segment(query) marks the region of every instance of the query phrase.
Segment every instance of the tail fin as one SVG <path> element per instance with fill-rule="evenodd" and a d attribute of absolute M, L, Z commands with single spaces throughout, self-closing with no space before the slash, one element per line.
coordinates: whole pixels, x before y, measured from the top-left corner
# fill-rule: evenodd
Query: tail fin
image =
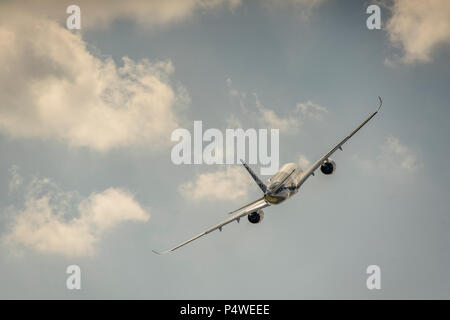
<path fill-rule="evenodd" d="M 263 192 L 265 194 L 267 190 L 267 188 L 266 186 L 258 177 L 246 163 L 242 160 L 241 161 L 242 163 L 245 168 L 252 177 L 257 184 Z"/>

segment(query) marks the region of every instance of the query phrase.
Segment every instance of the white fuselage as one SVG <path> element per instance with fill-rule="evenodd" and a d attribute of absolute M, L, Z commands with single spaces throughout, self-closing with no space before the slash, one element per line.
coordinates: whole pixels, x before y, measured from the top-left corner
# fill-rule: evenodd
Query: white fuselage
<path fill-rule="evenodd" d="M 280 168 L 278 172 L 269 179 L 267 185 L 268 190 L 266 194 L 265 199 L 271 204 L 279 204 L 293 195 L 298 192 L 298 186 L 303 170 L 295 163 L 287 163 Z M 270 192 L 273 190 L 294 170 L 287 180 L 283 182 L 282 186 L 275 191 L 277 192 Z"/>

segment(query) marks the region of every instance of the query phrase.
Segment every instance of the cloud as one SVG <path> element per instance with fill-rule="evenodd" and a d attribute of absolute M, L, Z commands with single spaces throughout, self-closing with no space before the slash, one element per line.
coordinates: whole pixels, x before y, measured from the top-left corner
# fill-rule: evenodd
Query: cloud
<path fill-rule="evenodd" d="M 258 98 L 256 98 L 256 103 L 259 113 L 259 122 L 262 127 L 266 127 L 272 129 L 279 129 L 283 133 L 295 132 L 300 127 L 301 122 L 299 118 L 287 116 L 288 117 L 282 117 L 276 114 L 274 110 L 264 107 L 260 102 Z"/>
<path fill-rule="evenodd" d="M 245 114 L 249 111 L 249 107 L 247 105 L 247 93 L 245 92 L 240 91 L 233 86 L 233 81 L 229 78 L 226 79 L 226 84 L 228 88 L 229 92 L 229 94 L 232 98 L 237 100 L 241 109 L 241 112 Z"/>
<path fill-rule="evenodd" d="M 0 9 L 8 14 L 12 11 L 21 12 L 30 12 L 37 16 L 45 17 L 57 21 L 61 24 L 64 24 L 69 14 L 66 13 L 66 8 L 70 5 L 76 4 L 80 7 L 81 13 L 81 30 L 96 28 L 103 28 L 118 20 L 127 20 L 132 21 L 143 27 L 147 27 L 161 26 L 181 21 L 191 16 L 196 13 L 206 13 L 212 10 L 223 7 L 233 11 L 242 4 L 240 0 L 155 0 L 150 1 L 134 0 L 123 1 L 121 0 L 79 0 L 75 2 L 70 0 L 46 0 L 36 1 L 17 0 L 3 2 Z"/>
<path fill-rule="evenodd" d="M 298 161 L 298 163 L 301 169 L 303 170 L 307 170 L 311 164 L 311 161 L 304 155 L 300 155 Z"/>
<path fill-rule="evenodd" d="M 305 20 L 310 18 L 314 10 L 328 0 L 286 0 L 282 1 L 272 0 L 265 0 L 265 4 L 271 8 L 287 8 L 298 14 L 299 17 Z"/>
<path fill-rule="evenodd" d="M 323 120 L 324 115 L 328 113 L 328 110 L 324 107 L 320 105 L 314 103 L 310 101 L 306 101 L 308 102 L 301 103 L 297 103 L 296 108 L 296 112 L 300 114 L 301 115 L 303 119 L 312 119 L 319 120 L 319 121 Z"/>
<path fill-rule="evenodd" d="M 23 181 L 23 179 L 19 173 L 19 167 L 16 165 L 14 165 L 10 167 L 9 172 L 10 177 L 9 186 L 9 192 L 11 192 L 15 191 L 22 185 Z"/>
<path fill-rule="evenodd" d="M 81 4 L 89 15 L 87 27 L 105 26 L 118 19 L 127 19 L 133 21 L 141 26 L 150 27 L 156 25 L 163 25 L 171 23 L 178 22 L 191 16 L 197 12 L 204 13 L 220 7 L 226 7 L 233 11 L 241 4 L 240 0 L 168 0 L 154 1 L 130 0 L 126 1 L 116 0 L 106 0 L 94 1 L 84 0 Z"/>
<path fill-rule="evenodd" d="M 400 142 L 398 138 L 392 136 L 388 136 L 383 144 L 379 146 L 379 153 L 375 159 L 362 159 L 355 155 L 353 157 L 359 167 L 369 172 L 377 174 L 382 173 L 391 175 L 392 174 L 396 174 L 416 172 L 422 168 L 423 168 L 423 164 L 419 160 L 416 154 L 406 146 Z"/>
<path fill-rule="evenodd" d="M 189 181 L 179 186 L 179 192 L 187 199 L 193 201 L 218 201 L 216 200 L 231 201 L 240 200 L 248 196 L 249 188 L 252 181 L 243 167 L 236 167 L 228 166 L 211 173 L 198 174 L 195 179 L 195 181 Z"/>
<path fill-rule="evenodd" d="M 239 119 L 233 114 L 231 114 L 227 119 L 226 117 L 226 122 L 227 128 L 243 128 L 243 125 Z"/>
<path fill-rule="evenodd" d="M 95 254 L 95 247 L 107 231 L 111 230 L 120 224 L 127 221 L 143 222 L 148 221 L 149 215 L 134 199 L 133 195 L 126 191 L 119 188 L 109 188 L 99 193 L 94 192 L 86 198 L 82 198 L 75 192 L 64 192 L 53 182 L 49 179 L 34 178 L 28 187 L 28 191 L 26 195 L 23 208 L 10 207 L 9 212 L 12 218 L 12 223 L 8 232 L 2 237 L 3 243 L 13 248 L 24 247 L 46 254 L 55 254 L 70 257 L 91 256 Z"/>
<path fill-rule="evenodd" d="M 257 108 L 260 114 L 259 117 L 260 124 L 265 127 L 272 128 L 276 128 L 281 131 L 279 132 L 296 134 L 306 119 L 310 119 L 319 121 L 323 121 L 323 116 L 328 112 L 326 108 L 310 101 L 303 103 L 297 103 L 295 108 L 284 117 L 277 115 L 274 110 L 264 107 L 255 94 L 256 104 Z"/>
<path fill-rule="evenodd" d="M 251 119 L 256 119 L 258 125 L 264 128 L 279 129 L 281 133 L 293 134 L 297 133 L 305 120 L 309 119 L 311 120 L 322 121 L 324 116 L 328 113 L 328 110 L 322 106 L 309 101 L 302 103 L 297 103 L 295 107 L 285 116 L 278 115 L 275 110 L 266 107 L 261 101 L 256 93 L 253 93 L 254 100 L 254 104 L 249 103 L 248 94 L 235 88 L 231 79 L 229 77 L 226 82 L 231 98 L 237 100 L 241 109 L 242 114 L 250 116 Z M 233 114 L 227 118 L 227 124 L 234 127 L 242 122 Z"/>
<path fill-rule="evenodd" d="M 157 149 L 170 144 L 170 132 L 180 124 L 177 114 L 177 106 L 184 105 L 188 100 L 184 89 L 175 90 L 168 79 L 175 69 L 170 61 L 151 62 L 147 60 L 136 62 L 126 57 L 122 59 L 123 65 L 119 66 L 109 57 L 96 57 L 87 50 L 87 46 L 80 36 L 72 33 L 50 20 L 24 17 L 17 20 L 7 19 L 0 22 L 0 95 L 2 99 L 0 106 L 0 131 L 13 137 L 24 138 L 56 139 L 75 147 L 86 147 L 99 151 L 106 151 L 118 147 L 141 144 Z"/>
<path fill-rule="evenodd" d="M 415 0 L 395 0 L 393 4 L 390 8 L 392 15 L 387 23 L 386 28 L 391 43 L 402 50 L 402 55 L 397 60 L 404 63 L 412 63 L 417 62 L 422 63 L 431 61 L 433 52 L 442 46 L 450 44 L 450 2 L 447 0 L 435 0 L 431 1 Z M 393 61 L 387 60 L 388 65 Z"/>
<path fill-rule="evenodd" d="M 417 157 L 409 148 L 402 144 L 400 142 L 398 139 L 392 136 L 388 136 L 384 144 L 380 146 L 381 154 L 380 152 L 381 162 L 382 165 L 387 165 L 391 166 L 395 163 L 403 169 L 407 170 L 412 171 L 416 170 L 422 167 L 422 164 L 418 161 Z"/>

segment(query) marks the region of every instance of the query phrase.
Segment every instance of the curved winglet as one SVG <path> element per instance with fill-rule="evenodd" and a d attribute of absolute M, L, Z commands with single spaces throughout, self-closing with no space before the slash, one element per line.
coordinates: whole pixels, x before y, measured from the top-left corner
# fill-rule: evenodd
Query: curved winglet
<path fill-rule="evenodd" d="M 355 129 L 327 153 L 318 160 L 307 170 L 302 174 L 301 178 L 296 187 L 296 188 L 300 188 L 301 185 L 312 175 L 314 175 L 314 171 L 322 165 L 336 150 L 341 149 L 342 151 L 342 145 L 347 141 L 367 123 L 377 114 L 380 109 L 382 105 L 382 100 L 380 96 L 378 96 L 380 103 L 377 110 L 374 112 Z"/>
<path fill-rule="evenodd" d="M 160 252 L 155 250 L 152 250 L 153 253 L 160 255 L 166 254 L 170 251 L 164 251 Z"/>
<path fill-rule="evenodd" d="M 379 106 L 377 110 L 377 113 L 379 111 L 383 103 L 382 99 L 379 95 L 378 97 L 380 102 Z"/>

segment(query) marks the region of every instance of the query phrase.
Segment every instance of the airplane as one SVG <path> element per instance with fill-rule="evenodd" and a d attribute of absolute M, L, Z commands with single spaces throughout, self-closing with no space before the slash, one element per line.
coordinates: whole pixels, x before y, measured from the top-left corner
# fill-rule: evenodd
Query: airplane
<path fill-rule="evenodd" d="M 315 171 L 320 167 L 320 171 L 325 175 L 331 175 L 336 169 L 336 164 L 330 157 L 338 150 L 343 151 L 342 146 L 357 132 L 378 113 L 383 103 L 380 96 L 378 109 L 373 113 L 354 130 L 335 146 L 318 160 L 307 170 L 303 171 L 297 163 L 286 163 L 269 179 L 266 185 L 261 180 L 249 166 L 245 162 L 241 160 L 242 164 L 259 187 L 263 193 L 262 197 L 236 210 L 229 213 L 230 217 L 197 235 L 183 242 L 168 250 L 160 252 L 155 250 L 151 250 L 157 254 L 166 254 L 175 250 L 201 237 L 218 229 L 221 231 L 224 226 L 236 220 L 239 224 L 240 219 L 246 216 L 251 224 L 258 224 L 263 220 L 264 216 L 263 208 L 279 204 L 290 198 L 299 191 L 300 188 L 309 177 L 315 175 Z"/>

